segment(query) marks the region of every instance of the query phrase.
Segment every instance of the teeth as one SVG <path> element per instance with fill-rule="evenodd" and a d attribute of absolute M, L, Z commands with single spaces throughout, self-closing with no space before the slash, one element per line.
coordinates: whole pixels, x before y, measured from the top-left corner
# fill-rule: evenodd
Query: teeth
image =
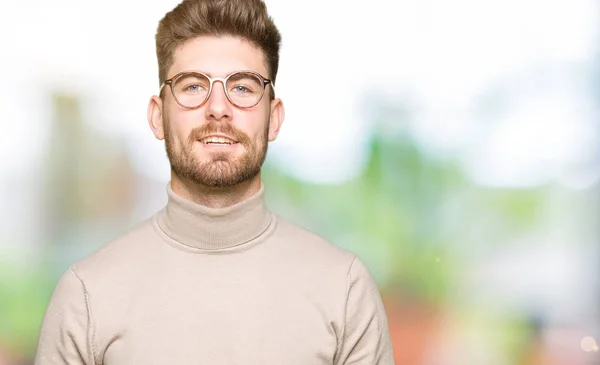
<path fill-rule="evenodd" d="M 206 144 L 207 143 L 211 143 L 228 144 L 232 144 L 235 142 L 227 138 L 221 137 L 208 137 L 203 139 L 202 138 L 201 142 Z"/>

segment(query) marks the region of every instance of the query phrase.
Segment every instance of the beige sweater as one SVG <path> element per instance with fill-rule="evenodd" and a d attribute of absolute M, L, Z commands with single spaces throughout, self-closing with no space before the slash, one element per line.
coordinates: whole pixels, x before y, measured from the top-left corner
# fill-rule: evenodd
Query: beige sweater
<path fill-rule="evenodd" d="M 174 194 L 169 185 L 167 189 L 169 201 L 164 209 L 126 234 L 69 268 L 59 282 L 49 304 L 41 331 L 35 365 L 61 364 L 148 365 L 247 365 L 394 364 L 386 316 L 378 290 L 368 270 L 358 257 L 276 216 L 265 207 L 262 189 L 250 199 L 227 208 L 213 209 L 192 203 Z"/>

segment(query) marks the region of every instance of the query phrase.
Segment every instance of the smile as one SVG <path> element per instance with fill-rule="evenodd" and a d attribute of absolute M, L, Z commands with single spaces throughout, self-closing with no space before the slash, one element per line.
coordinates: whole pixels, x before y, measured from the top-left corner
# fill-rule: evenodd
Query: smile
<path fill-rule="evenodd" d="M 201 143 L 206 144 L 229 145 L 239 143 L 235 141 L 225 137 L 210 136 L 204 138 L 200 140 Z"/>

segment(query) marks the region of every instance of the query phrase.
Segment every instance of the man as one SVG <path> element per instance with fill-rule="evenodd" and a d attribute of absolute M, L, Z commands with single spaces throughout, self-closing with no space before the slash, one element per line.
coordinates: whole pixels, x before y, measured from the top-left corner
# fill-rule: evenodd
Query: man
<path fill-rule="evenodd" d="M 161 94 L 150 99 L 147 119 L 156 138 L 164 140 L 171 167 L 171 180 L 167 188 L 168 202 L 165 208 L 145 222 L 69 268 L 58 283 L 44 318 L 36 359 L 36 365 L 59 364 L 151 365 L 156 364 L 259 364 L 263 365 L 394 364 L 386 315 L 374 281 L 362 261 L 353 254 L 335 246 L 271 213 L 265 206 L 260 171 L 269 143 L 277 137 L 285 115 L 282 101 L 275 97 L 274 85 L 278 66 L 280 35 L 261 0 L 185 0 L 160 21 L 156 38 Z"/>

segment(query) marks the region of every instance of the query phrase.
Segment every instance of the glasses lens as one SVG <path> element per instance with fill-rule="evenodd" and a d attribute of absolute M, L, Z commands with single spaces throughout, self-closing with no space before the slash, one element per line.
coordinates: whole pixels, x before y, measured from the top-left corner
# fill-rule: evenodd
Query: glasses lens
<path fill-rule="evenodd" d="M 179 103 L 186 107 L 193 108 L 198 106 L 204 102 L 209 91 L 210 83 L 209 79 L 204 75 L 197 73 L 188 73 L 178 77 L 173 86 L 175 97 Z"/>
<path fill-rule="evenodd" d="M 251 107 L 257 104 L 260 100 L 264 91 L 262 79 L 252 73 L 240 72 L 231 75 L 227 80 L 227 84 L 226 86 L 230 100 L 236 105 L 240 107 Z"/>

